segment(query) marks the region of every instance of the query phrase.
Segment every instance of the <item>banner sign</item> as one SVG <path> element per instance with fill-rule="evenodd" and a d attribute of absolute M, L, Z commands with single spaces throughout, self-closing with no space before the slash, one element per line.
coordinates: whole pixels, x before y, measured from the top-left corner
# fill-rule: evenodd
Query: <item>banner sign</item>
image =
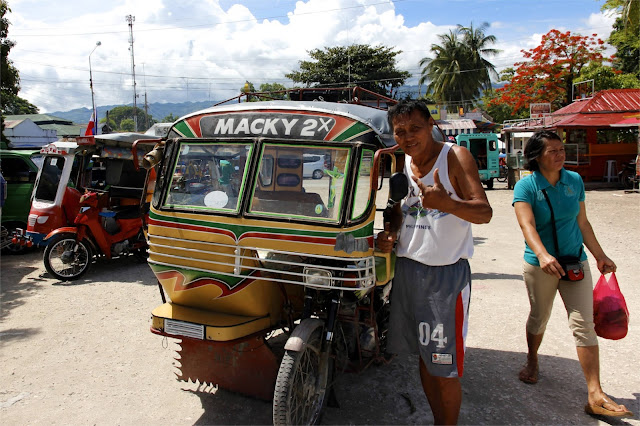
<path fill-rule="evenodd" d="M 534 103 L 530 104 L 530 118 L 538 118 L 542 117 L 546 114 L 550 114 L 551 112 L 551 104 L 549 103 Z"/>
<path fill-rule="evenodd" d="M 270 113 L 224 114 L 219 114 L 202 117 L 200 124 L 203 137 L 238 136 L 249 136 L 282 137 L 301 139 L 324 140 L 335 124 L 335 119 L 331 117 L 302 114 L 279 113 L 269 112 Z"/>

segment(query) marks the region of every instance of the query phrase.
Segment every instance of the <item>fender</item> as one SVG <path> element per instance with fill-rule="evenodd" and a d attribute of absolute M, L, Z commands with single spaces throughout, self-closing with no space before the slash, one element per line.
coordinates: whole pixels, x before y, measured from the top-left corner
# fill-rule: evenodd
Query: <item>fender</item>
<path fill-rule="evenodd" d="M 304 342 L 308 341 L 312 333 L 318 328 L 324 327 L 324 321 L 314 318 L 309 318 L 302 321 L 293 331 L 286 343 L 283 349 L 298 352 L 300 352 L 304 346 Z"/>
<path fill-rule="evenodd" d="M 49 233 L 41 242 L 46 245 L 48 242 L 47 240 L 57 235 L 63 234 L 67 234 L 77 240 L 80 239 L 84 240 L 91 248 L 93 251 L 94 255 L 102 253 L 101 252 L 92 239 L 84 235 L 80 238 L 78 237 L 79 229 L 76 227 L 61 227 Z"/>
<path fill-rule="evenodd" d="M 78 231 L 78 227 L 62 227 L 54 230 L 47 234 L 43 240 L 43 242 L 57 235 L 65 233 L 68 234 L 77 235 Z"/>

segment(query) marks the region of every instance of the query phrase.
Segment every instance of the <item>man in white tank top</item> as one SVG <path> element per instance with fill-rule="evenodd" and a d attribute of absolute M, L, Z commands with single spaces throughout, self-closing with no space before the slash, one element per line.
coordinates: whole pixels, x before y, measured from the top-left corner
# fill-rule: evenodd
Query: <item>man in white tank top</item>
<path fill-rule="evenodd" d="M 473 253 L 472 223 L 480 224 L 490 222 L 492 210 L 480 181 L 477 166 L 470 152 L 465 148 L 434 140 L 432 132 L 435 124 L 426 105 L 420 101 L 403 101 L 389 110 L 388 116 L 396 141 L 405 154 L 405 173 L 410 179 L 409 193 L 401 205 L 396 205 L 390 224 L 376 237 L 379 250 L 390 252 L 397 240 L 396 253 L 398 257 L 391 296 L 391 317 L 389 331 L 388 352 L 400 354 L 419 354 L 419 368 L 422 385 L 434 416 L 434 424 L 457 424 L 462 395 L 459 378 L 462 376 L 470 292 L 470 271 L 468 261 Z"/>

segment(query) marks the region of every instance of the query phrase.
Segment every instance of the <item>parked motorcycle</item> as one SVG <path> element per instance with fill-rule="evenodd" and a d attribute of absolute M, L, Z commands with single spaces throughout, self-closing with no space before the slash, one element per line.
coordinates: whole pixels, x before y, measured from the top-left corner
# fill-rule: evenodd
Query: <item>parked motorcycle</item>
<path fill-rule="evenodd" d="M 109 197 L 109 193 L 87 192 L 80 198 L 80 210 L 74 221 L 75 226 L 63 227 L 57 229 L 46 236 L 45 240 L 47 244 L 44 254 L 44 262 L 46 270 L 56 278 L 65 281 L 77 279 L 87 272 L 94 258 L 103 256 L 109 259 L 113 257 L 131 254 L 136 255 L 142 259 L 146 254 L 147 244 L 142 230 L 143 222 L 139 205 L 129 205 L 107 208 Z"/>
<path fill-rule="evenodd" d="M 618 179 L 622 184 L 625 189 L 634 189 L 640 180 L 640 176 L 638 176 L 637 171 L 636 164 L 636 160 L 633 160 L 624 164 L 618 174 Z"/>

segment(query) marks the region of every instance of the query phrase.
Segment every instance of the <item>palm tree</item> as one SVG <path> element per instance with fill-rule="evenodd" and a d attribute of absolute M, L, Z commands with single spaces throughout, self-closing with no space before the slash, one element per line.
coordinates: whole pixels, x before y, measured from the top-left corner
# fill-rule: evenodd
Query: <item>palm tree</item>
<path fill-rule="evenodd" d="M 495 35 L 485 35 L 485 30 L 489 28 L 489 24 L 485 22 L 479 27 L 474 29 L 472 22 L 468 28 L 458 24 L 458 30 L 463 36 L 463 42 L 469 51 L 470 57 L 470 64 L 473 74 L 477 73 L 477 78 L 482 84 L 482 88 L 486 90 L 491 90 L 491 78 L 498 79 L 499 77 L 495 69 L 494 65 L 485 58 L 487 56 L 494 56 L 501 52 L 497 49 L 487 47 L 497 41 Z"/>
<path fill-rule="evenodd" d="M 450 30 L 448 34 L 437 35 L 441 44 L 433 44 L 430 49 L 436 58 L 424 57 L 419 64 L 422 69 L 419 84 L 421 85 L 428 81 L 427 93 L 440 101 L 450 103 L 459 103 L 473 100 L 479 96 L 481 89 L 490 90 L 491 86 L 491 77 L 497 78 L 495 67 L 484 57 L 496 55 L 499 51 L 488 46 L 497 40 L 493 35 L 485 35 L 485 30 L 490 26 L 484 22 L 480 27 L 474 28 L 472 23 L 469 27 L 458 26 L 455 30 Z"/>

